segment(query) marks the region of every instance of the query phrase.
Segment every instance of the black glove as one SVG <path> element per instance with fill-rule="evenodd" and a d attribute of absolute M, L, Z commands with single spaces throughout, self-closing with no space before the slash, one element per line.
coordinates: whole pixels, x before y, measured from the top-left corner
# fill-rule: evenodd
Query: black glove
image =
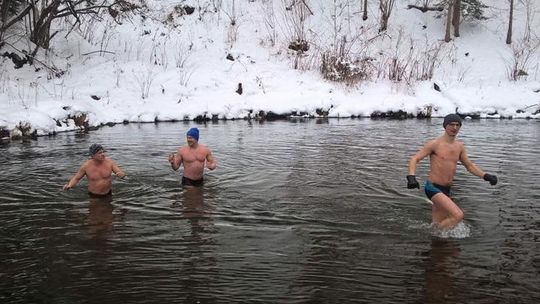
<path fill-rule="evenodd" d="M 496 185 L 498 181 L 497 176 L 486 173 L 485 173 L 483 177 L 484 180 L 487 181 L 492 185 Z"/>
<path fill-rule="evenodd" d="M 415 175 L 407 175 L 407 187 L 408 189 L 419 188 L 419 184 L 417 180 L 416 179 Z"/>

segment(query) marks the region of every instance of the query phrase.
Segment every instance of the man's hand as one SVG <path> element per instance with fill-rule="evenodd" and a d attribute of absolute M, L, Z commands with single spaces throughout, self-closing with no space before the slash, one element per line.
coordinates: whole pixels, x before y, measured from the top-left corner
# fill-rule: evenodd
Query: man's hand
<path fill-rule="evenodd" d="M 173 164 L 175 159 L 175 155 L 176 154 L 172 153 L 170 155 L 169 153 L 168 160 L 171 164 Z"/>
<path fill-rule="evenodd" d="M 72 188 L 69 186 L 69 182 L 67 185 L 66 183 L 63 187 L 63 190 L 66 191 Z"/>
<path fill-rule="evenodd" d="M 419 188 L 419 184 L 417 180 L 416 179 L 415 175 L 407 175 L 407 187 L 408 189 Z"/>
<path fill-rule="evenodd" d="M 484 180 L 487 181 L 492 185 L 496 185 L 498 181 L 497 176 L 486 173 L 485 173 L 483 177 Z"/>

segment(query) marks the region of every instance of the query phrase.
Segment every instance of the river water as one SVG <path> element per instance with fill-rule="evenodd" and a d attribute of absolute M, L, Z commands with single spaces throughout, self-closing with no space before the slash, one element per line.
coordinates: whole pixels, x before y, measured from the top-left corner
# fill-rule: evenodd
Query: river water
<path fill-rule="evenodd" d="M 406 190 L 407 159 L 428 139 L 442 134 L 442 119 L 396 121 L 361 119 L 308 120 L 267 122 L 229 121 L 198 125 L 192 122 L 118 125 L 83 134 L 69 134 L 0 146 L 0 224 L 0 303 L 446 303 L 540 303 L 540 125 L 539 121 L 509 120 L 466 121 L 458 137 L 465 142 L 469 157 L 485 171 L 499 176 L 499 185 L 491 186 L 459 166 L 451 194 L 465 212 L 465 221 L 447 235 L 436 234 L 430 227 L 430 206 L 421 190 Z M 128 180 L 114 180 L 113 202 L 97 202 L 87 199 L 85 178 L 72 191 L 64 192 L 60 189 L 86 159 L 88 146 L 95 142 L 105 145 L 108 155 L 128 173 Z M 181 173 L 171 170 L 166 156 L 185 142 L 185 131 L 194 125 L 201 129 L 200 142 L 211 147 L 219 168 L 206 174 L 204 188 L 182 189 L 179 183 Z M 426 178 L 428 159 L 421 162 L 416 174 L 422 183 Z"/>

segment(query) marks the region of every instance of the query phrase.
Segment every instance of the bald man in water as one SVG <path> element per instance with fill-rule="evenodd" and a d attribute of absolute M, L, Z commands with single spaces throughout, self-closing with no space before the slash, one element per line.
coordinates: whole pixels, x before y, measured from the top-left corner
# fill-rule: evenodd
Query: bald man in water
<path fill-rule="evenodd" d="M 463 142 L 457 141 L 456 137 L 462 125 L 462 119 L 456 114 L 450 114 L 445 117 L 443 122 L 444 132 L 441 136 L 434 139 L 425 144 L 409 161 L 407 180 L 409 189 L 415 188 L 419 188 L 419 184 L 416 179 L 415 174 L 417 163 L 429 155 L 430 159 L 430 168 L 428 179 L 425 184 L 425 192 L 427 196 L 432 202 L 432 220 L 434 225 L 439 228 L 445 230 L 451 229 L 461 221 L 464 216 L 463 212 L 450 197 L 450 190 L 459 160 L 469 172 L 487 181 L 492 185 L 497 185 L 497 177 L 484 172 L 469 159 Z"/>
<path fill-rule="evenodd" d="M 112 160 L 105 155 L 105 152 L 102 146 L 98 144 L 94 144 L 89 147 L 90 159 L 85 162 L 79 169 L 77 173 L 72 177 L 68 183 L 64 185 L 63 190 L 68 190 L 75 186 L 85 175 L 88 180 L 88 193 L 90 197 L 94 197 L 96 198 L 110 196 L 112 193 L 112 173 L 122 179 L 126 176 L 122 169 Z"/>

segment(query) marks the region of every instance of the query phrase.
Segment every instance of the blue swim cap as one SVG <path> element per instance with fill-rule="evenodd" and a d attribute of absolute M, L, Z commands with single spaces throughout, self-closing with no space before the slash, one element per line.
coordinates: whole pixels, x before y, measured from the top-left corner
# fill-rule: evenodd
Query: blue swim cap
<path fill-rule="evenodd" d="M 197 141 L 199 140 L 199 132 L 198 128 L 193 128 L 189 129 L 186 135 L 186 136 L 190 136 L 191 137 Z"/>

